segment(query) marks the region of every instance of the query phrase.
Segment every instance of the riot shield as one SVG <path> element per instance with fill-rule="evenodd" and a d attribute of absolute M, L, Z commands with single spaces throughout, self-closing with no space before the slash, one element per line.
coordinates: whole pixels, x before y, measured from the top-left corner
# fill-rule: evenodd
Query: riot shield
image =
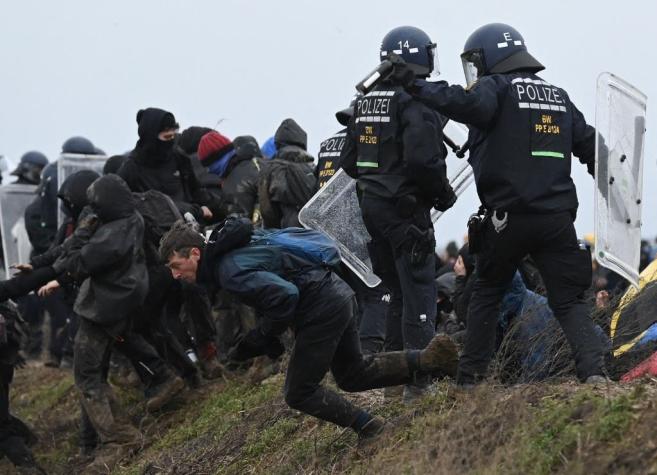
<path fill-rule="evenodd" d="M 647 96 L 622 79 L 609 73 L 602 73 L 598 78 L 596 108 L 596 162 L 595 179 L 596 183 L 595 200 L 595 257 L 600 264 L 626 278 L 633 286 L 638 287 L 640 254 L 643 168 L 643 155 Z"/>
<path fill-rule="evenodd" d="M 356 181 L 347 175 L 341 168 L 308 202 L 300 211 L 298 217 L 300 222 L 304 227 L 321 231 L 336 241 L 340 249 L 342 261 L 369 287 L 375 287 L 381 282 L 380 278 L 373 272 L 367 246 L 371 238 L 363 222 L 356 192 Z M 455 173 L 450 174 L 450 182 L 457 196 L 461 194 L 473 181 L 473 171 L 467 162 L 463 161 L 459 165 Z M 451 122 L 448 125 L 452 138 L 465 141 L 465 126 Z M 432 210 L 432 220 L 434 224 L 444 213 Z"/>
<path fill-rule="evenodd" d="M 92 170 L 102 175 L 104 165 L 108 157 L 99 155 L 70 154 L 66 153 L 61 155 L 57 162 L 58 170 L 58 191 L 65 179 L 75 172 L 83 170 Z M 60 207 L 58 207 L 58 223 L 59 227 L 63 223 L 64 217 Z"/>
<path fill-rule="evenodd" d="M 300 211 L 298 217 L 300 222 L 304 227 L 324 232 L 338 244 L 342 260 L 368 287 L 374 287 L 380 284 L 381 279 L 373 273 L 367 246 L 370 236 L 363 222 L 359 204 L 356 193 L 356 181 L 347 175 L 344 170 L 339 169 L 335 175 L 316 193 Z"/>
<path fill-rule="evenodd" d="M 25 227 L 24 216 L 25 208 L 35 199 L 36 185 L 12 184 L 0 187 L 0 230 L 2 238 L 2 246 L 4 258 L 5 279 L 11 278 L 10 265 L 29 262 L 31 247 Z"/>

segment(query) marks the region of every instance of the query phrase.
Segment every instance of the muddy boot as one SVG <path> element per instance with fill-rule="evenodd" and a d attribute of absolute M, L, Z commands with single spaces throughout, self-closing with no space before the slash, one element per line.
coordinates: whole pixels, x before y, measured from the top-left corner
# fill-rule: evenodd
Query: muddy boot
<path fill-rule="evenodd" d="M 199 362 L 204 378 L 210 380 L 222 377 L 224 373 L 224 368 L 219 362 L 217 356 L 217 350 L 214 342 L 210 341 L 202 345 L 198 348 Z"/>
<path fill-rule="evenodd" d="M 206 360 L 200 360 L 199 363 L 204 379 L 211 380 L 221 378 L 224 374 L 224 369 L 215 356 L 211 358 Z"/>
<path fill-rule="evenodd" d="M 146 408 L 148 412 L 155 412 L 171 401 L 174 397 L 184 389 L 185 385 L 184 381 L 179 376 L 175 376 L 168 379 L 154 389 L 154 394 L 146 401 Z"/>
<path fill-rule="evenodd" d="M 370 421 L 363 426 L 362 429 L 357 432 L 358 436 L 358 448 L 361 449 L 368 447 L 381 438 L 381 436 L 388 432 L 392 429 L 392 425 L 380 417 L 373 417 Z"/>
<path fill-rule="evenodd" d="M 272 359 L 267 356 L 262 356 L 255 359 L 252 366 L 248 369 L 247 376 L 248 380 L 253 384 L 257 384 L 280 371 L 280 365 L 278 361 Z"/>
<path fill-rule="evenodd" d="M 421 372 L 437 375 L 449 376 L 453 378 L 456 376 L 458 363 L 458 351 L 457 347 L 450 337 L 444 334 L 438 334 L 433 338 L 425 349 L 420 352 L 419 361 L 419 368 Z"/>

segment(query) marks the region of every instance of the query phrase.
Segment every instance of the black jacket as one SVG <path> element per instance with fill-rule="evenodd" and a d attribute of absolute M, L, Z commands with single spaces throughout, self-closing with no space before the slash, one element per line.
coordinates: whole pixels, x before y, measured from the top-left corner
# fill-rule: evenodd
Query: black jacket
<path fill-rule="evenodd" d="M 413 195 L 422 199 L 426 204 L 452 194 L 446 175 L 445 159 L 447 152 L 442 139 L 443 117 L 413 98 L 401 88 L 384 83 L 373 91 L 357 100 L 354 115 L 349 122 L 346 140 L 341 153 L 342 167 L 350 176 L 358 179 L 358 186 L 363 193 L 385 198 L 398 198 L 405 195 Z"/>
<path fill-rule="evenodd" d="M 75 312 L 82 317 L 102 325 L 112 325 L 123 321 L 143 303 L 148 289 L 148 278 L 143 251 L 144 224 L 142 217 L 136 212 L 133 196 L 124 181 L 116 175 L 107 175 L 95 181 L 88 191 L 90 206 L 96 214 L 99 222 L 97 228 L 90 232 L 88 239 L 81 239 L 79 245 L 69 248 L 53 265 L 56 271 L 63 271 L 75 280 L 82 283 L 74 307 Z M 79 225 L 73 237 L 85 230 Z"/>
<path fill-rule="evenodd" d="M 118 175 L 125 180 L 130 189 L 135 192 L 143 192 L 153 189 L 161 192 L 172 198 L 183 215 L 189 211 L 199 222 L 204 217 L 200 206 L 207 206 L 218 217 L 223 214 L 221 210 L 221 204 L 216 200 L 202 187 L 197 179 L 190 159 L 180 148 L 175 146 L 173 141 L 163 142 L 158 139 L 159 128 L 162 121 L 162 117 L 168 113 L 159 109 L 146 109 L 140 119 L 139 126 L 140 138 L 128 159 L 118 171 Z"/>
<path fill-rule="evenodd" d="M 37 255 L 44 252 L 52 245 L 57 229 L 57 193 L 58 183 L 57 162 L 47 165 L 42 174 L 42 180 L 37 189 L 37 195 L 31 204 L 26 208 L 24 217 L 27 232 L 33 249 L 32 254 Z"/>
<path fill-rule="evenodd" d="M 298 212 L 313 195 L 317 189 L 313 166 L 313 157 L 306 152 L 307 138 L 305 131 L 292 119 L 286 119 L 281 125 L 275 135 L 275 142 L 278 150 L 274 158 L 265 163 L 259 177 L 258 193 L 260 209 L 265 227 L 278 228 L 300 226 L 298 219 Z"/>
<path fill-rule="evenodd" d="M 260 151 L 254 139 L 245 136 L 236 138 L 234 142 L 236 154 L 230 161 L 222 184 L 223 194 L 230 214 L 241 214 L 251 219 L 255 218 L 254 213 L 258 207 L 258 179 L 265 162 L 260 155 Z"/>
<path fill-rule="evenodd" d="M 276 246 L 257 246 L 248 244 L 252 226 L 247 219 L 241 218 L 224 227 L 222 231 L 214 231 L 202 255 L 199 274 L 199 283 L 221 288 L 237 296 L 245 303 L 254 307 L 261 318 L 260 327 L 263 334 L 276 336 L 291 327 L 298 330 L 306 325 L 323 320 L 322 315 L 330 314 L 342 308 L 354 295 L 352 290 L 330 270 L 299 258 Z"/>
<path fill-rule="evenodd" d="M 486 208 L 521 213 L 551 213 L 576 210 L 578 204 L 575 186 L 571 177 L 571 153 L 587 166 L 589 173 L 594 173 L 595 130 L 587 124 L 582 114 L 571 101 L 564 90 L 548 83 L 536 75 L 528 72 L 514 72 L 507 74 L 495 74 L 483 77 L 469 90 L 442 82 L 433 83 L 417 80 L 411 89 L 414 96 L 449 118 L 467 124 L 470 129 L 468 142 L 470 153 L 468 159 L 474 170 L 477 190 L 482 203 Z"/>

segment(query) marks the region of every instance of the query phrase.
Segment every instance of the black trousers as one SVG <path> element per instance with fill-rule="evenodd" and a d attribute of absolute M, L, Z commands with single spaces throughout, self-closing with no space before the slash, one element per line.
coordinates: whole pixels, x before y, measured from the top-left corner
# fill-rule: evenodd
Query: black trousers
<path fill-rule="evenodd" d="M 36 463 L 32 453 L 28 446 L 36 442 L 36 438 L 29 428 L 18 419 L 10 415 L 9 410 L 9 385 L 13 376 L 13 367 L 5 364 L 0 364 L 0 458 L 6 456 L 14 465 L 22 467 L 35 467 Z"/>
<path fill-rule="evenodd" d="M 333 390 L 319 385 L 326 373 L 331 370 L 339 387 L 344 391 L 355 392 L 375 388 L 405 384 L 413 382 L 413 375 L 409 365 L 407 352 L 394 352 L 363 356 L 354 315 L 355 302 L 353 300 L 336 312 L 319 311 L 314 315 L 306 316 L 303 327 L 297 329 L 294 346 L 289 363 L 285 384 L 285 399 L 290 407 L 344 427 L 351 426 L 362 411 Z"/>
<path fill-rule="evenodd" d="M 357 317 L 357 324 L 359 331 L 361 347 L 365 354 L 377 353 L 383 350 L 386 334 L 386 324 L 390 300 L 390 293 L 383 283 L 373 288 L 368 287 L 358 276 L 345 265 L 341 265 L 339 275 L 351 288 L 355 293 L 358 306 Z"/>
<path fill-rule="evenodd" d="M 390 301 L 386 325 L 386 341 L 384 347 L 386 351 L 406 349 L 424 349 L 433 337 L 435 330 L 436 308 L 435 261 L 435 243 L 429 209 L 418 206 L 409 216 L 403 216 L 397 209 L 394 201 L 365 196 L 361 199 L 361 209 L 364 222 L 371 237 L 369 252 L 375 273 L 380 276 L 390 293 Z M 425 239 L 416 237 L 410 232 L 413 226 L 420 231 L 428 233 Z"/>
<path fill-rule="evenodd" d="M 457 380 L 460 384 L 475 382 L 485 376 L 494 351 L 497 317 L 503 296 L 507 290 L 520 261 L 528 254 L 533 258 L 546 286 L 549 305 L 562 328 L 574 354 L 578 377 L 583 380 L 592 375 L 603 374 L 603 350 L 590 316 L 591 307 L 585 298 L 585 292 L 591 286 L 592 272 L 590 251 L 580 248 L 573 223 L 573 216 L 569 211 L 546 215 L 509 215 L 507 227 L 497 234 L 490 220 L 484 231 L 481 251 L 476 256 L 477 275 L 468 312 L 465 349 L 460 359 Z"/>

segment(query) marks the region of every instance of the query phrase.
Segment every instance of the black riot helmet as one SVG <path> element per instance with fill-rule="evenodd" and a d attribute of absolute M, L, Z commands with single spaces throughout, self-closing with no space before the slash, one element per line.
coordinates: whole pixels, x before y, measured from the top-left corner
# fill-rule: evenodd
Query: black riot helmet
<path fill-rule="evenodd" d="M 482 26 L 473 32 L 466 41 L 464 51 L 461 55 L 467 84 L 470 86 L 480 77 L 488 74 L 505 73 L 522 70 L 536 73 L 546 68 L 534 58 L 527 50 L 524 38 L 516 29 L 508 25 L 500 23 L 493 23 Z"/>
<path fill-rule="evenodd" d="M 340 124 L 346 127 L 354 113 L 356 101 L 363 95 L 359 93 L 354 95 L 348 107 L 339 111 L 335 113 L 335 117 Z"/>
<path fill-rule="evenodd" d="M 18 177 L 18 183 L 39 184 L 41 177 L 41 173 L 43 169 L 48 163 L 48 159 L 43 153 L 36 151 L 31 151 L 26 153 L 21 157 L 20 162 L 16 169 L 10 174 Z"/>
<path fill-rule="evenodd" d="M 392 53 L 400 56 L 418 77 L 425 78 L 429 76 L 433 73 L 437 75 L 439 71 L 437 59 L 435 55 L 436 44 L 432 42 L 429 36 L 423 31 L 418 28 L 410 26 L 401 26 L 390 31 L 382 40 L 380 51 L 380 60 L 383 61 Z"/>
<path fill-rule="evenodd" d="M 96 148 L 91 141 L 84 137 L 79 136 L 75 136 L 66 140 L 62 146 L 62 153 L 80 154 L 89 155 L 96 155 Z"/>

